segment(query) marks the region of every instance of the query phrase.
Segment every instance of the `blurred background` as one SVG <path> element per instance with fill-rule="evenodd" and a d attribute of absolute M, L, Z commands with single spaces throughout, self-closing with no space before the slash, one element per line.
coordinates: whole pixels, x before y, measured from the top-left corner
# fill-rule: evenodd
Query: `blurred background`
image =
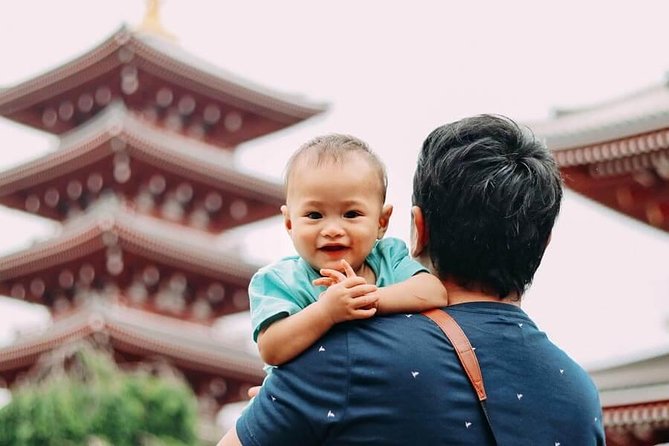
<path fill-rule="evenodd" d="M 411 180 L 417 152 L 426 134 L 438 125 L 473 114 L 499 113 L 528 124 L 552 120 L 555 109 L 588 107 L 666 82 L 669 60 L 666 55 L 666 20 L 669 4 L 659 1 L 610 3 L 604 1 L 547 3 L 526 1 L 486 2 L 415 1 L 411 2 L 354 1 L 324 2 L 288 0 L 280 2 L 250 2 L 165 0 L 160 6 L 160 22 L 183 51 L 248 81 L 310 103 L 323 104 L 325 111 L 290 127 L 240 144 L 233 153 L 237 170 L 279 183 L 285 161 L 304 140 L 329 131 L 351 133 L 367 141 L 386 163 L 389 177 L 388 200 L 395 208 L 388 235 L 408 240 Z M 669 344 L 669 275 L 666 269 L 669 234 L 607 208 L 568 190 L 551 242 L 532 287 L 523 300 L 523 307 L 553 340 L 587 368 L 596 369 L 665 351 Z M 28 0 L 20 2 L 1 1 L 4 13 L 0 17 L 0 86 L 9 87 L 60 65 L 98 45 L 126 23 L 133 30 L 143 19 L 147 5 L 141 0 L 47 2 Z M 270 218 L 235 230 L 234 243 L 223 235 L 216 246 L 241 252 L 250 264 L 262 265 L 294 252 L 279 218 Z M 0 169 L 5 170 L 53 151 L 57 145 L 56 137 L 1 118 L 0 123 Z M 0 209 L 0 255 L 14 253 L 59 233 L 58 223 L 6 208 Z M 50 323 L 48 310 L 14 299 L 0 298 L 0 345 L 11 345 L 19 334 Z M 242 343 L 251 338 L 248 322 L 243 313 L 224 326 Z"/>

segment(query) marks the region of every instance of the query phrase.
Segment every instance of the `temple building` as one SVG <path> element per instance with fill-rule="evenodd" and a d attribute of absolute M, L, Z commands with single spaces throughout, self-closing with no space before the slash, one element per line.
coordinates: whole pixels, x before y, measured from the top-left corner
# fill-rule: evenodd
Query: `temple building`
<path fill-rule="evenodd" d="M 164 360 L 182 373 L 198 397 L 202 414 L 213 416 L 225 404 L 246 399 L 246 388 L 260 383 L 264 375 L 260 359 L 252 351 L 214 336 L 212 325 L 221 317 L 248 311 L 247 285 L 258 265 L 249 264 L 238 251 L 221 248 L 217 240 L 229 230 L 276 215 L 284 199 L 281 185 L 241 172 L 234 164 L 234 150 L 242 143 L 284 129 L 325 111 L 326 106 L 252 84 L 185 52 L 162 29 L 151 7 L 143 25 L 135 30 L 123 26 L 96 47 L 50 71 L 0 91 L 0 115 L 15 122 L 59 136 L 58 150 L 0 173 L 0 204 L 63 223 L 56 236 L 0 258 L 0 294 L 49 307 L 53 322 L 45 332 L 20 337 L 13 345 L 0 349 L 0 383 L 8 388 L 26 378 L 42 354 L 70 341 L 89 339 L 112 348 L 118 363 L 127 367 Z"/>
<path fill-rule="evenodd" d="M 554 153 L 561 170 L 566 186 L 587 197 L 666 234 L 669 230 L 669 82 L 665 81 L 629 95 L 589 107 L 571 110 L 558 110 L 552 119 L 542 122 L 528 123 L 534 132 L 545 140 L 548 146 Z M 629 360 L 619 361 L 606 367 L 590 370 L 591 375 L 597 384 L 604 409 L 604 420 L 608 446 L 648 446 L 669 442 L 669 345 L 666 349 Z"/>

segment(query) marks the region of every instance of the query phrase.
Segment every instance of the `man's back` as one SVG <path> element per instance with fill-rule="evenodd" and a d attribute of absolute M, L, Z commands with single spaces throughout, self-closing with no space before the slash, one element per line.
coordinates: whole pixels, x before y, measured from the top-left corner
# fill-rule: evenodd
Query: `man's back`
<path fill-rule="evenodd" d="M 302 356 L 275 371 L 256 400 L 240 420 L 237 431 L 244 444 L 421 445 L 477 445 L 492 444 L 478 402 L 450 344 L 437 326 L 422 315 L 395 315 L 339 325 Z M 488 410 L 500 445 L 576 445 L 583 446 L 604 444 L 600 410 L 596 389 L 585 372 L 546 338 L 520 308 L 507 304 L 475 302 L 451 306 L 447 310 L 458 322 L 468 336 L 479 359 L 488 395 Z"/>

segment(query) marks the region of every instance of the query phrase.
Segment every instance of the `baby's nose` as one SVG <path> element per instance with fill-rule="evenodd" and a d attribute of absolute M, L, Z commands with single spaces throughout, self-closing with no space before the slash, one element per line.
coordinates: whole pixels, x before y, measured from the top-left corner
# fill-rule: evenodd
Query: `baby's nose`
<path fill-rule="evenodd" d="M 334 222 L 329 222 L 324 226 L 322 232 L 321 230 L 322 235 L 326 236 L 327 237 L 334 237 L 343 235 L 344 231 L 341 225 Z"/>

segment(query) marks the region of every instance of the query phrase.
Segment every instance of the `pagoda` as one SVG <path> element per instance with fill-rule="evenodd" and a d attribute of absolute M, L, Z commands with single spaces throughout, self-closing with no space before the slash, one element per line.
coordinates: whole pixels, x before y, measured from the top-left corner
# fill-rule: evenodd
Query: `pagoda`
<path fill-rule="evenodd" d="M 545 141 L 554 154 L 567 187 L 622 214 L 651 226 L 666 234 L 669 230 L 669 79 L 631 94 L 585 108 L 556 110 L 553 118 L 542 122 L 528 123 L 529 127 Z M 604 407 L 604 422 L 608 446 L 646 446 L 669 442 L 669 348 L 654 353 L 589 371 L 599 389 L 601 401 Z"/>
<path fill-rule="evenodd" d="M 240 144 L 283 129 L 323 112 L 327 107 L 255 85 L 185 53 L 162 29 L 157 18 L 156 1 L 149 1 L 149 12 L 143 26 L 133 29 L 123 26 L 104 41 L 74 60 L 9 88 L 0 89 L 0 115 L 15 122 L 59 136 L 58 150 L 0 173 L 0 204 L 63 223 L 56 236 L 0 259 L 0 294 L 49 307 L 53 323 L 44 332 L 21 336 L 13 345 L 0 349 L 0 383 L 9 387 L 26 378 L 43 353 L 65 343 L 89 339 L 111 348 L 119 365 L 131 367 L 162 360 L 179 370 L 192 387 L 204 413 L 214 414 L 225 404 L 245 399 L 247 387 L 260 383 L 264 375 L 258 355 L 231 340 L 214 336 L 213 323 L 223 316 L 248 311 L 247 284 L 258 266 L 247 263 L 238 252 L 219 243 L 221 236 L 235 228 L 276 215 L 284 199 L 281 185 L 239 171 L 233 160 L 234 151 Z"/>
<path fill-rule="evenodd" d="M 556 110 L 553 119 L 529 124 L 533 131 L 545 140 L 548 146 L 554 153 L 567 187 L 616 211 L 664 231 L 669 231 L 669 86 L 664 82 L 623 97 L 585 108 Z"/>

